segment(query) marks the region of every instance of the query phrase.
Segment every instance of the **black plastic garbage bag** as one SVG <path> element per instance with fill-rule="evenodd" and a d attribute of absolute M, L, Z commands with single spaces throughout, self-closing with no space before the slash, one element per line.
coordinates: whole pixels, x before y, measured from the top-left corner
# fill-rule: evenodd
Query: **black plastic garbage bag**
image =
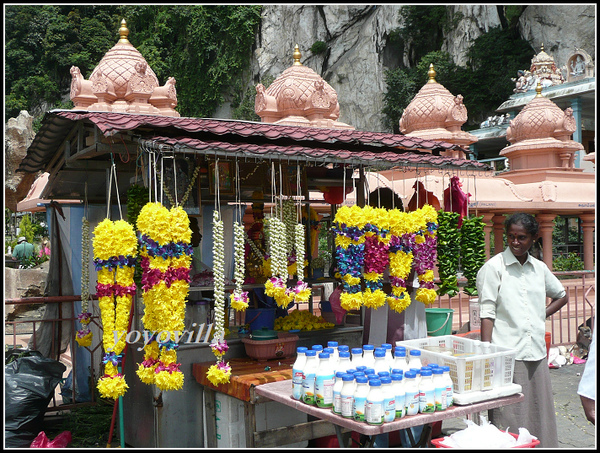
<path fill-rule="evenodd" d="M 43 420 L 45 411 L 60 380 L 66 370 L 66 366 L 58 361 L 44 357 L 39 351 L 15 351 L 6 355 L 5 376 L 5 447 L 12 448 L 29 447 L 32 442 L 43 428 Z"/>

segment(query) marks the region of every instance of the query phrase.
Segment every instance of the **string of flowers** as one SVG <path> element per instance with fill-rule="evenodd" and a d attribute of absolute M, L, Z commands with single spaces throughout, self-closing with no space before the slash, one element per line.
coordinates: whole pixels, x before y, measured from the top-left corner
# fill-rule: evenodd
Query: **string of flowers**
<path fill-rule="evenodd" d="M 389 262 L 388 252 L 389 248 L 388 244 L 390 240 L 389 212 L 386 209 L 367 206 L 363 210 L 366 223 L 363 230 L 365 239 L 364 260 L 364 272 L 363 276 L 366 288 L 363 293 L 363 301 L 365 306 L 376 309 L 384 305 L 388 296 L 383 290 L 383 273 Z"/>
<path fill-rule="evenodd" d="M 433 270 L 437 257 L 437 242 L 436 231 L 438 227 L 437 220 L 437 211 L 430 205 L 426 204 L 420 209 L 412 213 L 418 223 L 418 231 L 415 237 L 414 256 L 414 268 L 419 280 L 419 287 L 416 292 L 414 299 L 427 305 L 431 304 L 436 300 L 437 293 L 434 289 L 434 274 Z"/>
<path fill-rule="evenodd" d="M 311 294 L 311 290 L 307 283 L 304 282 L 304 268 L 305 234 L 304 226 L 301 222 L 295 225 L 295 246 L 294 246 L 297 259 L 296 260 L 296 267 L 297 283 L 294 289 L 295 294 L 294 299 L 296 303 L 307 302 L 310 298 Z"/>
<path fill-rule="evenodd" d="M 144 360 L 138 367 L 137 374 L 145 384 L 155 384 L 162 390 L 178 390 L 182 388 L 184 376 L 177 361 L 178 334 L 184 330 L 185 302 L 189 291 L 190 271 L 193 249 L 191 245 L 191 232 L 187 213 L 179 206 L 168 209 L 158 202 L 149 202 L 140 211 L 137 221 L 139 232 L 138 239 L 140 246 L 143 300 L 145 306 L 142 321 L 146 329 L 153 333 L 150 340 L 144 348 Z"/>
<path fill-rule="evenodd" d="M 269 230 L 268 241 L 269 245 L 271 276 L 265 284 L 265 294 L 270 297 L 274 298 L 276 303 L 279 307 L 286 308 L 290 302 L 294 300 L 294 291 L 286 287 L 288 276 L 288 272 L 286 248 L 286 228 L 284 222 L 277 217 L 273 217 L 268 220 Z"/>
<path fill-rule="evenodd" d="M 412 228 L 411 221 L 411 214 L 396 209 L 389 212 L 390 234 L 389 251 L 388 255 L 389 259 L 389 268 L 390 282 L 392 289 L 392 293 L 387 297 L 387 301 L 389 308 L 399 313 L 406 309 L 411 304 L 411 299 L 407 291 L 407 285 L 406 280 L 410 273 L 413 261 L 414 233 L 409 232 Z"/>
<path fill-rule="evenodd" d="M 213 211 L 213 256 L 214 290 L 215 322 L 213 338 L 210 347 L 217 360 L 216 364 L 210 366 L 207 372 L 207 377 L 212 384 L 216 386 L 222 383 L 228 383 L 231 375 L 231 367 L 225 362 L 223 358 L 228 349 L 228 345 L 224 337 L 224 330 L 225 296 L 224 287 L 225 283 L 224 266 L 224 226 L 218 210 Z"/>
<path fill-rule="evenodd" d="M 235 287 L 233 293 L 231 305 L 236 311 L 244 311 L 248 306 L 248 292 L 242 289 L 245 273 L 245 252 L 244 241 L 246 234 L 243 224 L 237 221 L 234 225 L 234 258 L 235 272 L 234 270 Z"/>
<path fill-rule="evenodd" d="M 366 223 L 362 208 L 355 205 L 351 207 L 342 206 L 338 209 L 332 226 L 332 230 L 335 235 L 336 253 L 336 258 L 340 274 L 342 275 L 343 291 L 340 297 L 340 306 L 346 310 L 355 310 L 360 308 L 363 303 L 363 294 L 361 290 L 361 270 L 364 260 L 364 247 L 365 237 L 363 236 L 362 229 Z"/>
<path fill-rule="evenodd" d="M 75 339 L 80 347 L 89 347 L 92 342 L 93 334 L 89 327 L 91 320 L 92 313 L 89 312 L 88 304 L 89 302 L 89 272 L 88 268 L 89 262 L 89 222 L 85 216 L 82 219 L 82 239 L 81 243 L 82 247 L 81 262 L 81 267 L 82 271 L 81 278 L 81 301 L 82 305 L 81 312 L 77 318 L 80 322 L 81 328 L 77 331 Z"/>
<path fill-rule="evenodd" d="M 133 278 L 137 252 L 137 241 L 132 225 L 123 220 L 112 221 L 106 218 L 95 227 L 93 244 L 95 269 L 98 277 L 96 289 L 99 300 L 103 330 L 103 344 L 105 353 L 103 357 L 104 375 L 99 379 L 97 387 L 103 397 L 116 399 L 124 394 L 128 387 L 123 376 L 119 371 L 118 367 L 122 359 L 122 352 L 125 346 L 125 339 L 129 325 L 129 318 L 133 296 L 137 290 Z"/>

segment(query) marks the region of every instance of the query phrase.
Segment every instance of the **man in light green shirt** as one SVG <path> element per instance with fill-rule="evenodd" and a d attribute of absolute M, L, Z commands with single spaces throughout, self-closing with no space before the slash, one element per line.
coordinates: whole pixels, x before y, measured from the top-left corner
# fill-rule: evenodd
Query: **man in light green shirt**
<path fill-rule="evenodd" d="M 34 250 L 34 245 L 28 242 L 25 237 L 22 236 L 18 238 L 17 244 L 14 249 L 12 255 L 13 259 L 19 260 L 33 256 Z"/>

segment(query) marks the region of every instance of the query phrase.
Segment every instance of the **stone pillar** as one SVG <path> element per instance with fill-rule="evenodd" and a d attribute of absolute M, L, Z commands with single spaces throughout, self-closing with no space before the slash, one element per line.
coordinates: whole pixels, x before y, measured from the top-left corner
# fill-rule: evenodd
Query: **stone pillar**
<path fill-rule="evenodd" d="M 495 214 L 491 219 L 493 223 L 494 243 L 494 254 L 501 253 L 504 249 L 504 224 L 505 218 L 503 215 Z"/>
<path fill-rule="evenodd" d="M 573 140 L 579 143 L 582 143 L 582 101 L 579 96 L 571 101 L 571 107 L 573 110 L 573 115 L 576 125 L 576 129 L 573 135 Z M 582 153 L 586 153 L 582 150 L 578 150 L 575 152 L 574 167 L 577 168 L 581 168 L 581 161 Z"/>
<path fill-rule="evenodd" d="M 489 259 L 491 256 L 491 252 L 490 235 L 492 231 L 492 219 L 495 213 L 483 213 L 483 221 L 485 224 L 484 229 L 485 243 L 485 247 L 486 259 Z"/>
<path fill-rule="evenodd" d="M 583 256 L 584 266 L 585 270 L 594 270 L 594 240 L 595 220 L 595 216 L 592 212 L 588 214 L 583 214 L 578 217 L 582 220 L 583 238 Z"/>
<path fill-rule="evenodd" d="M 554 227 L 553 221 L 557 214 L 543 213 L 535 216 L 539 224 L 539 236 L 541 237 L 542 241 L 543 260 L 551 271 L 553 267 L 552 263 L 553 261 L 552 244 L 552 235 Z"/>

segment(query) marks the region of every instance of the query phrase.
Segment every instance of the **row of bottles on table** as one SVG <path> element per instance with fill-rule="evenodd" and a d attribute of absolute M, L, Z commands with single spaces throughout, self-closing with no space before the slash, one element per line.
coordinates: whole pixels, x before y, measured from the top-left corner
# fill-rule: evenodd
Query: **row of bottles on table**
<path fill-rule="evenodd" d="M 389 370 L 382 365 L 387 351 L 373 350 L 373 367 L 355 364 L 362 362 L 347 360 L 350 353 L 342 346 L 337 347 L 340 361 L 336 365 L 334 347 L 329 343 L 327 349 L 317 344 L 310 349 L 303 347 L 297 348 L 298 357 L 293 367 L 293 398 L 318 407 L 331 408 L 333 412 L 344 417 L 373 424 L 379 424 L 392 421 L 405 416 L 444 410 L 453 404 L 453 384 L 449 374 L 449 366 L 440 367 L 435 364 L 416 368 L 407 368 L 412 365 L 417 366 L 421 364 L 419 354 L 411 354 L 412 361 L 406 362 L 405 351 L 396 347 L 395 363 L 401 366 L 404 359 L 404 369 L 393 368 Z"/>

